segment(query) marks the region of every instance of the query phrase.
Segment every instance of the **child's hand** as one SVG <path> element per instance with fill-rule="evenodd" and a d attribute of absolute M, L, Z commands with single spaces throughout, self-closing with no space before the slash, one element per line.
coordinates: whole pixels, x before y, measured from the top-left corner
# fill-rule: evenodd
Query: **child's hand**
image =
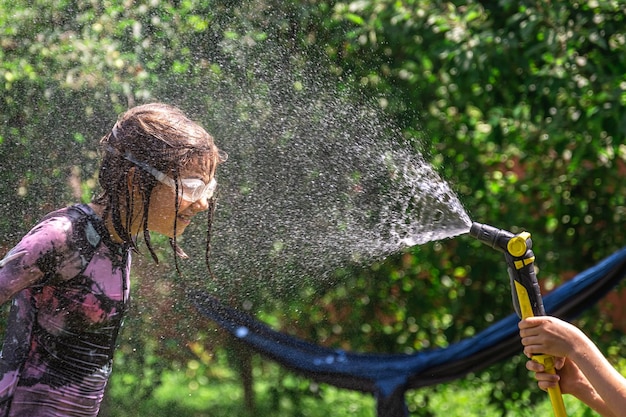
<path fill-rule="evenodd" d="M 586 395 L 593 390 L 588 380 L 579 368 L 574 362 L 567 358 L 557 357 L 555 361 L 556 374 L 545 372 L 545 366 L 533 360 L 527 361 L 526 368 L 535 373 L 535 377 L 538 382 L 539 388 L 545 391 L 559 385 L 562 394 L 570 394 L 580 398 L 579 395 Z"/>
<path fill-rule="evenodd" d="M 535 378 L 537 379 L 539 388 L 546 391 L 550 388 L 554 388 L 559 384 L 560 378 L 559 374 L 546 372 L 544 365 L 540 363 L 533 360 L 529 360 L 526 364 L 526 368 L 531 371 L 535 373 Z M 558 371 L 562 369 L 565 363 L 565 358 L 557 357 L 559 358 L 555 358 L 555 369 Z"/>
<path fill-rule="evenodd" d="M 525 355 L 530 358 L 535 354 L 545 354 L 557 357 L 568 357 L 575 347 L 576 343 L 584 338 L 581 331 L 571 324 L 554 317 L 546 316 L 529 317 L 519 322 L 520 335 Z"/>

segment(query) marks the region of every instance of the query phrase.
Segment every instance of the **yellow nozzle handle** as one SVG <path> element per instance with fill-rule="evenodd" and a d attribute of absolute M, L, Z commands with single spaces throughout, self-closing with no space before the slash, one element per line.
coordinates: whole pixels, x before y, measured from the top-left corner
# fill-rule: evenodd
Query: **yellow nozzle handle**
<path fill-rule="evenodd" d="M 489 246 L 504 253 L 512 286 L 513 299 L 514 307 L 521 319 L 545 314 L 541 293 L 536 277 L 534 266 L 535 257 L 532 250 L 531 233 L 523 232 L 515 235 L 511 232 L 475 222 L 470 226 L 469 235 Z M 556 387 L 548 390 L 555 417 L 567 417 L 559 385 Z M 537 360 L 544 364 L 548 372 L 556 372 L 554 368 L 554 357 L 542 355 L 537 357 L 533 356 L 533 360 Z"/>
<path fill-rule="evenodd" d="M 518 282 L 514 280 L 515 289 L 519 305 L 522 318 L 532 317 L 535 315 L 531 306 L 528 292 L 525 287 Z M 548 392 L 555 417 L 567 417 L 566 411 L 561 391 L 558 383 L 557 386 L 548 389 Z M 536 361 L 544 365 L 546 371 L 553 374 L 556 373 L 554 357 L 549 355 L 533 355 L 532 360 Z"/>
<path fill-rule="evenodd" d="M 567 417 L 566 409 L 565 408 L 561 391 L 558 383 L 556 386 L 548 389 L 548 393 L 550 398 L 555 417 Z M 555 360 L 553 356 L 547 355 L 533 355 L 532 359 L 537 362 L 543 364 L 545 369 L 547 373 L 556 374 L 555 364 Z"/>

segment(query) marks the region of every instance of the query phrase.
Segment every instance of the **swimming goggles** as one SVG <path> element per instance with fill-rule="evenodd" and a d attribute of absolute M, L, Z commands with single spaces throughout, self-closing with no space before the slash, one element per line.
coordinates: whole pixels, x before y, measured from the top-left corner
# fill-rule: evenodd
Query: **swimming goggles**
<path fill-rule="evenodd" d="M 203 180 L 196 178 L 189 178 L 185 179 L 180 179 L 179 196 L 189 202 L 193 203 L 203 198 L 208 200 L 212 198 L 217 187 L 217 183 L 214 177 L 207 185 Z M 174 190 L 176 190 L 175 180 L 146 163 L 137 160 L 127 151 L 123 156 L 123 157 L 152 175 L 160 182 L 168 186 Z M 107 147 L 108 150 L 114 153 L 118 153 L 117 150 Z"/>

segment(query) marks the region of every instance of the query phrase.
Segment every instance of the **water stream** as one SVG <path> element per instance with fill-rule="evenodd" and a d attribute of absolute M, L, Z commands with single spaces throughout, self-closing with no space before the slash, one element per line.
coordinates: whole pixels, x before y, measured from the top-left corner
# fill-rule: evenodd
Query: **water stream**
<path fill-rule="evenodd" d="M 454 191 L 422 155 L 419 142 L 407 140 L 386 118 L 378 103 L 346 88 L 339 90 L 337 81 L 318 67 L 279 50 L 272 53 L 263 50 L 263 59 L 255 60 L 252 48 L 232 58 L 239 66 L 249 68 L 252 74 L 243 81 L 240 75 L 224 72 L 220 81 L 206 88 L 211 91 L 209 128 L 219 144 L 229 155 L 229 160 L 219 170 L 220 197 L 214 228 L 212 260 L 215 272 L 224 285 L 250 287 L 250 281 L 263 288 L 281 291 L 297 285 L 304 279 L 330 280 L 335 269 L 354 264 L 367 265 L 410 246 L 451 237 L 468 232 L 471 222 Z"/>

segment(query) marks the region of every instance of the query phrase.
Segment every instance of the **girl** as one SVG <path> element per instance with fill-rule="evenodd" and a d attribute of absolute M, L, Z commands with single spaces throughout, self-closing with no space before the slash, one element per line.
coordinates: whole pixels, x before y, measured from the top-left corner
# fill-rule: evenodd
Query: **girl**
<path fill-rule="evenodd" d="M 185 256 L 176 240 L 197 213 L 208 210 L 207 241 L 207 260 L 214 201 L 216 167 L 226 159 L 207 132 L 174 107 L 162 104 L 149 104 L 133 108 L 123 114 L 111 131 L 101 139 L 103 155 L 99 176 L 102 192 L 89 205 L 76 205 L 50 213 L 25 236 L 0 262 L 0 303 L 13 300 L 0 361 L 0 416 L 97 416 L 110 371 L 116 339 L 128 303 L 129 291 L 130 253 L 137 250 L 137 236 L 142 233 L 146 246 L 156 262 L 157 257 L 150 243 L 150 230 L 168 236 L 177 256 Z"/>

